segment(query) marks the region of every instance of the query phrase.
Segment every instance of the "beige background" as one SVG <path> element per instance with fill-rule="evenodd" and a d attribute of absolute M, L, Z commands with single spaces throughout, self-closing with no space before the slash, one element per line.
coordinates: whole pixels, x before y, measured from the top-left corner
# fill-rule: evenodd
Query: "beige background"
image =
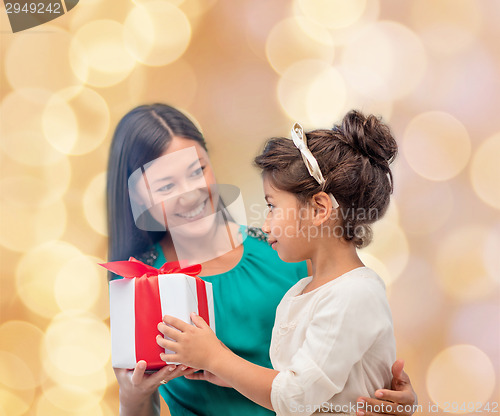
<path fill-rule="evenodd" d="M 106 276 L 95 264 L 106 258 L 104 183 L 107 154 L 114 126 L 125 113 L 136 105 L 157 101 L 169 103 L 189 113 L 203 128 L 219 182 L 237 184 L 242 190 L 251 224 L 260 224 L 263 205 L 259 174 L 250 164 L 268 136 L 287 135 L 293 121 L 301 121 L 306 128 L 329 127 L 351 107 L 382 115 L 392 126 L 401 150 L 394 167 L 396 187 L 391 212 L 375 226 L 375 242 L 362 252 L 364 260 L 384 277 L 393 313 L 399 357 L 403 357 L 425 414 L 465 413 L 479 407 L 483 414 L 492 414 L 500 393 L 499 315 L 500 251 L 500 129 L 498 118 L 500 103 L 500 3 L 495 1 L 439 0 L 293 0 L 190 0 L 164 1 L 84 0 L 64 16 L 39 27 L 12 35 L 4 7 L 0 8 L 1 41 L 0 202 L 1 301 L 0 352 L 0 416 L 117 415 L 119 391 L 110 365 Z"/>

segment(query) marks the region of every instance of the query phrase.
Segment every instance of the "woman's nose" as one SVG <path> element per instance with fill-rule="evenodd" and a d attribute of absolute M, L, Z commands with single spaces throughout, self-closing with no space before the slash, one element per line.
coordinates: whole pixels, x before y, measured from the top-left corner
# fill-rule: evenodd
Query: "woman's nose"
<path fill-rule="evenodd" d="M 183 206 L 188 207 L 199 201 L 199 193 L 200 193 L 198 189 L 188 191 L 181 194 L 178 199 L 178 203 Z"/>

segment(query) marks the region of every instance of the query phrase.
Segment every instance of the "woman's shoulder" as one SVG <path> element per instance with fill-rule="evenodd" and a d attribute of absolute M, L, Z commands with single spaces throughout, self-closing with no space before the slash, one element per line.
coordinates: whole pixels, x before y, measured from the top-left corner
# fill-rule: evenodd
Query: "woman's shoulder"
<path fill-rule="evenodd" d="M 264 233 L 262 229 L 257 227 L 249 226 L 245 226 L 247 227 L 242 227 L 245 233 L 249 236 L 261 241 L 263 241 L 267 243 L 268 237 L 266 233 Z"/>
<path fill-rule="evenodd" d="M 136 259 L 148 265 L 153 266 L 158 258 L 159 256 L 159 252 L 157 246 L 157 244 L 154 244 L 151 246 L 145 251 L 134 256 Z"/>
<path fill-rule="evenodd" d="M 307 277 L 307 265 L 305 261 L 297 262 L 285 262 L 281 260 L 276 251 L 272 249 L 268 242 L 268 236 L 261 228 L 249 226 L 245 226 L 240 230 L 244 238 L 245 255 L 244 253 L 245 264 L 248 266 L 252 265 L 260 269 L 266 273 L 291 274 L 299 278 Z"/>

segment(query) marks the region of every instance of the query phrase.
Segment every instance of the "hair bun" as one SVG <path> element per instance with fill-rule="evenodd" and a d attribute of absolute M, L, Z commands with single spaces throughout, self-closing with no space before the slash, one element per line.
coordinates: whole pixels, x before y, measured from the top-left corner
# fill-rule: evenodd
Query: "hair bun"
<path fill-rule="evenodd" d="M 378 118 L 373 115 L 364 116 L 360 111 L 353 110 L 346 114 L 342 121 L 342 132 L 344 137 L 345 143 L 360 153 L 369 158 L 384 169 L 389 169 L 389 165 L 394 159 L 397 154 L 397 144 L 393 136 L 389 127 Z"/>

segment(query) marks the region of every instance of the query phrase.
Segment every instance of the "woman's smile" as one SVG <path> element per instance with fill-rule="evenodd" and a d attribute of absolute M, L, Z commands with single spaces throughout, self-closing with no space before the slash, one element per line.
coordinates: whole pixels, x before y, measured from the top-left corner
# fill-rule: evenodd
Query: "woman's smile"
<path fill-rule="evenodd" d="M 207 205 L 208 198 L 193 208 L 188 211 L 185 211 L 181 213 L 180 212 L 176 213 L 176 215 L 184 219 L 191 221 L 199 219 L 205 216 L 203 211 Z"/>

